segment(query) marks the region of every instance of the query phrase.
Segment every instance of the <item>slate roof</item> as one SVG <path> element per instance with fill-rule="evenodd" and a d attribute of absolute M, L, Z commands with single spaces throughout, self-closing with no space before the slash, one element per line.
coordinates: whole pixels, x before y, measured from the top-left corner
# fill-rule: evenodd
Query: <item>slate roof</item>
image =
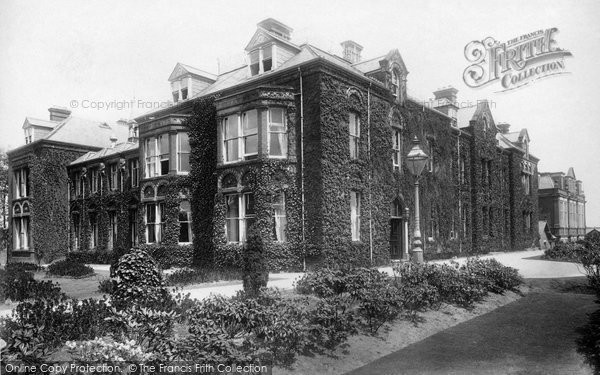
<path fill-rule="evenodd" d="M 93 152 L 89 152 L 81 156 L 69 164 L 72 166 L 77 164 L 86 163 L 94 160 L 103 159 L 113 155 L 119 154 L 138 149 L 139 145 L 137 142 L 124 142 L 116 144 L 114 147 L 105 148 L 101 150 Z"/>
<path fill-rule="evenodd" d="M 537 189 L 554 189 L 554 182 L 550 176 L 548 175 L 540 175 L 539 180 L 539 188 Z"/>
<path fill-rule="evenodd" d="M 127 139 L 129 130 L 128 127 L 120 125 L 109 125 L 105 123 L 70 116 L 55 126 L 55 128 L 43 139 L 55 141 L 78 144 L 80 145 L 98 147 L 106 147 L 110 146 L 110 137 L 114 136 L 119 140 L 123 141 Z"/>

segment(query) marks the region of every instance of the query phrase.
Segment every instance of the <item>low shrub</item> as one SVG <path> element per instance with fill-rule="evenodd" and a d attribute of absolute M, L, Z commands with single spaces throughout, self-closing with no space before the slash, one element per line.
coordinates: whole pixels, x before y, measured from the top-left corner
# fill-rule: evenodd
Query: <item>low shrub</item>
<path fill-rule="evenodd" d="M 166 280 L 167 285 L 173 286 L 177 285 L 181 286 L 200 283 L 235 280 L 242 280 L 242 271 L 239 269 L 228 268 L 230 269 L 210 268 L 184 268 L 167 275 Z"/>
<path fill-rule="evenodd" d="M 403 309 L 408 317 L 411 321 L 416 321 L 417 317 L 417 314 L 431 308 L 433 309 L 437 309 L 441 302 L 439 293 L 437 288 L 426 283 L 422 284 L 415 284 L 417 285 L 407 284 L 399 285 L 398 288 Z"/>
<path fill-rule="evenodd" d="M 111 314 L 109 305 L 106 300 L 87 299 L 83 300 L 66 300 L 37 299 L 19 303 L 15 309 L 9 326 L 25 327 L 32 326 L 37 328 L 36 334 L 39 338 L 44 349 L 51 350 L 56 350 L 68 340 L 89 340 L 114 331 L 106 320 Z M 10 345 L 14 345 L 20 333 L 15 330 L 11 333 Z"/>
<path fill-rule="evenodd" d="M 410 285 L 414 286 L 427 284 L 437 289 L 440 299 L 440 301 L 466 308 L 471 308 L 475 302 L 481 301 L 488 292 L 484 285 L 484 281 L 480 277 L 460 269 L 457 263 L 454 262 L 450 264 L 415 264 L 411 263 L 401 264 L 394 269 L 401 285 Z"/>
<path fill-rule="evenodd" d="M 82 263 L 66 260 L 62 260 L 51 263 L 48 267 L 48 274 L 56 276 L 82 277 L 90 276 L 94 274 L 94 269 Z"/>
<path fill-rule="evenodd" d="M 193 263 L 193 245 L 174 245 L 152 244 L 144 244 L 139 246 L 140 250 L 145 250 L 149 255 L 153 257 L 162 269 L 167 269 L 173 267 L 190 267 Z"/>
<path fill-rule="evenodd" d="M 61 291 L 59 285 L 49 281 L 39 281 L 35 280 L 32 273 L 24 270 L 20 267 L 9 267 L 5 270 L 0 270 L 0 299 L 2 302 L 8 299 L 15 301 L 23 301 L 31 299 L 44 299 L 59 300 L 67 297 Z"/>
<path fill-rule="evenodd" d="M 66 254 L 66 260 L 72 262 L 87 264 L 111 264 L 115 255 L 113 252 L 99 251 L 74 251 Z"/>
<path fill-rule="evenodd" d="M 579 262 L 582 255 L 582 251 L 584 250 L 584 246 L 579 243 L 573 243 L 569 242 L 567 243 L 559 242 L 549 249 L 545 250 L 543 257 L 544 259 L 559 260 L 573 262 Z"/>
<path fill-rule="evenodd" d="M 359 306 L 358 310 L 371 334 L 376 334 L 380 327 L 387 322 L 392 321 L 401 313 L 403 305 L 399 291 L 394 285 L 387 283 L 372 283 L 363 288 L 356 295 L 359 301 Z"/>
<path fill-rule="evenodd" d="M 375 269 L 363 268 L 359 268 L 340 270 L 335 270 L 323 268 L 312 272 L 307 273 L 296 282 L 296 291 L 301 294 L 313 294 L 322 298 L 335 296 L 344 293 L 357 294 L 362 289 L 373 283 L 377 284 L 382 283 L 389 282 L 390 278 L 386 274 Z"/>
<path fill-rule="evenodd" d="M 14 262 L 6 264 L 6 268 L 8 270 L 20 270 L 33 272 L 38 271 L 42 269 L 41 267 L 34 263 L 22 262 Z"/>
<path fill-rule="evenodd" d="M 332 350 L 346 341 L 350 335 L 358 334 L 359 319 L 354 312 L 352 300 L 347 297 L 341 296 L 320 299 L 317 303 L 315 308 L 307 313 L 307 318 L 308 340 L 309 344 L 306 349 L 307 352 L 314 351 L 318 352 L 322 351 L 320 348 Z"/>
<path fill-rule="evenodd" d="M 494 293 L 500 294 L 508 290 L 514 291 L 517 287 L 523 283 L 523 279 L 519 274 L 517 269 L 505 266 L 500 263 L 495 259 L 488 259 L 470 258 L 460 269 L 473 275 L 479 279 L 487 290 Z"/>
<path fill-rule="evenodd" d="M 332 297 L 341 294 L 346 291 L 345 276 L 345 272 L 341 270 L 334 270 L 326 268 L 322 268 L 313 272 L 309 272 L 302 276 L 296 283 L 296 291 L 301 294 L 313 294 L 321 298 Z"/>

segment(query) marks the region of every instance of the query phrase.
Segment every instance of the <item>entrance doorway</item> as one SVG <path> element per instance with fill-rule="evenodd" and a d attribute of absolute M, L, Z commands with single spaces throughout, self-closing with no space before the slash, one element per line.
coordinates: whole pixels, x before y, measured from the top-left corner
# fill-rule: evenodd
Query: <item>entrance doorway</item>
<path fill-rule="evenodd" d="M 406 209 L 404 209 L 404 205 L 400 199 L 396 198 L 392 203 L 391 209 L 390 226 L 390 258 L 395 260 L 408 259 L 408 213 Z"/>

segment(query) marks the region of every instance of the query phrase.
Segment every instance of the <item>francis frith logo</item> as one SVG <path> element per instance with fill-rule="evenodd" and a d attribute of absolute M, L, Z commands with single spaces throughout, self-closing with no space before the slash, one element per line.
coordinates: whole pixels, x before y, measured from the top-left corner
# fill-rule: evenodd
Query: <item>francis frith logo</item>
<path fill-rule="evenodd" d="M 490 36 L 480 41 L 472 41 L 465 47 L 464 54 L 468 61 L 473 64 L 466 68 L 463 74 L 463 80 L 470 87 L 477 88 L 498 82 L 501 86 L 499 92 L 512 90 L 526 85 L 541 78 L 568 73 L 565 66 L 565 58 L 573 55 L 569 51 L 559 48 L 555 39 L 558 29 L 553 27 L 545 30 L 538 30 L 512 39 L 507 42 L 501 43 Z"/>

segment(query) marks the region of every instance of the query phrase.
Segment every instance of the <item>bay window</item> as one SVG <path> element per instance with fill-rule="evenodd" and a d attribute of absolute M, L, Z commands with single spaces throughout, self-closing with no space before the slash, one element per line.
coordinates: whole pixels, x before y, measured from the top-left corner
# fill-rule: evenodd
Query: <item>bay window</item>
<path fill-rule="evenodd" d="M 160 164 L 159 175 L 167 175 L 169 172 L 169 135 L 165 134 L 158 137 L 157 142 L 158 150 L 158 154 L 160 158 Z"/>
<path fill-rule="evenodd" d="M 226 162 L 231 162 L 240 160 L 239 147 L 239 115 L 230 115 L 232 116 L 225 117 L 222 121 L 222 126 L 224 146 L 223 151 L 223 160 Z"/>
<path fill-rule="evenodd" d="M 145 142 L 145 149 L 144 147 L 145 155 L 145 177 L 147 178 L 156 176 L 156 138 L 148 138 Z"/>
<path fill-rule="evenodd" d="M 287 157 L 287 132 L 285 120 L 285 109 L 276 107 L 274 108 L 270 108 L 268 112 L 268 134 L 269 156 L 274 157 Z"/>
<path fill-rule="evenodd" d="M 190 172 L 190 152 L 189 137 L 187 133 L 177 133 L 177 172 Z"/>
<path fill-rule="evenodd" d="M 31 242 L 30 224 L 29 211 L 29 207 L 28 203 L 24 203 L 22 207 L 18 202 L 13 208 L 13 244 L 14 250 L 28 250 Z"/>
<path fill-rule="evenodd" d="M 360 120 L 359 116 L 355 113 L 351 112 L 349 115 L 349 139 L 350 159 L 358 159 L 359 151 L 360 127 Z"/>
<path fill-rule="evenodd" d="M 258 121 L 257 110 L 252 110 L 246 112 L 242 114 L 242 129 L 243 143 L 242 141 L 244 159 L 250 159 L 258 154 Z"/>

